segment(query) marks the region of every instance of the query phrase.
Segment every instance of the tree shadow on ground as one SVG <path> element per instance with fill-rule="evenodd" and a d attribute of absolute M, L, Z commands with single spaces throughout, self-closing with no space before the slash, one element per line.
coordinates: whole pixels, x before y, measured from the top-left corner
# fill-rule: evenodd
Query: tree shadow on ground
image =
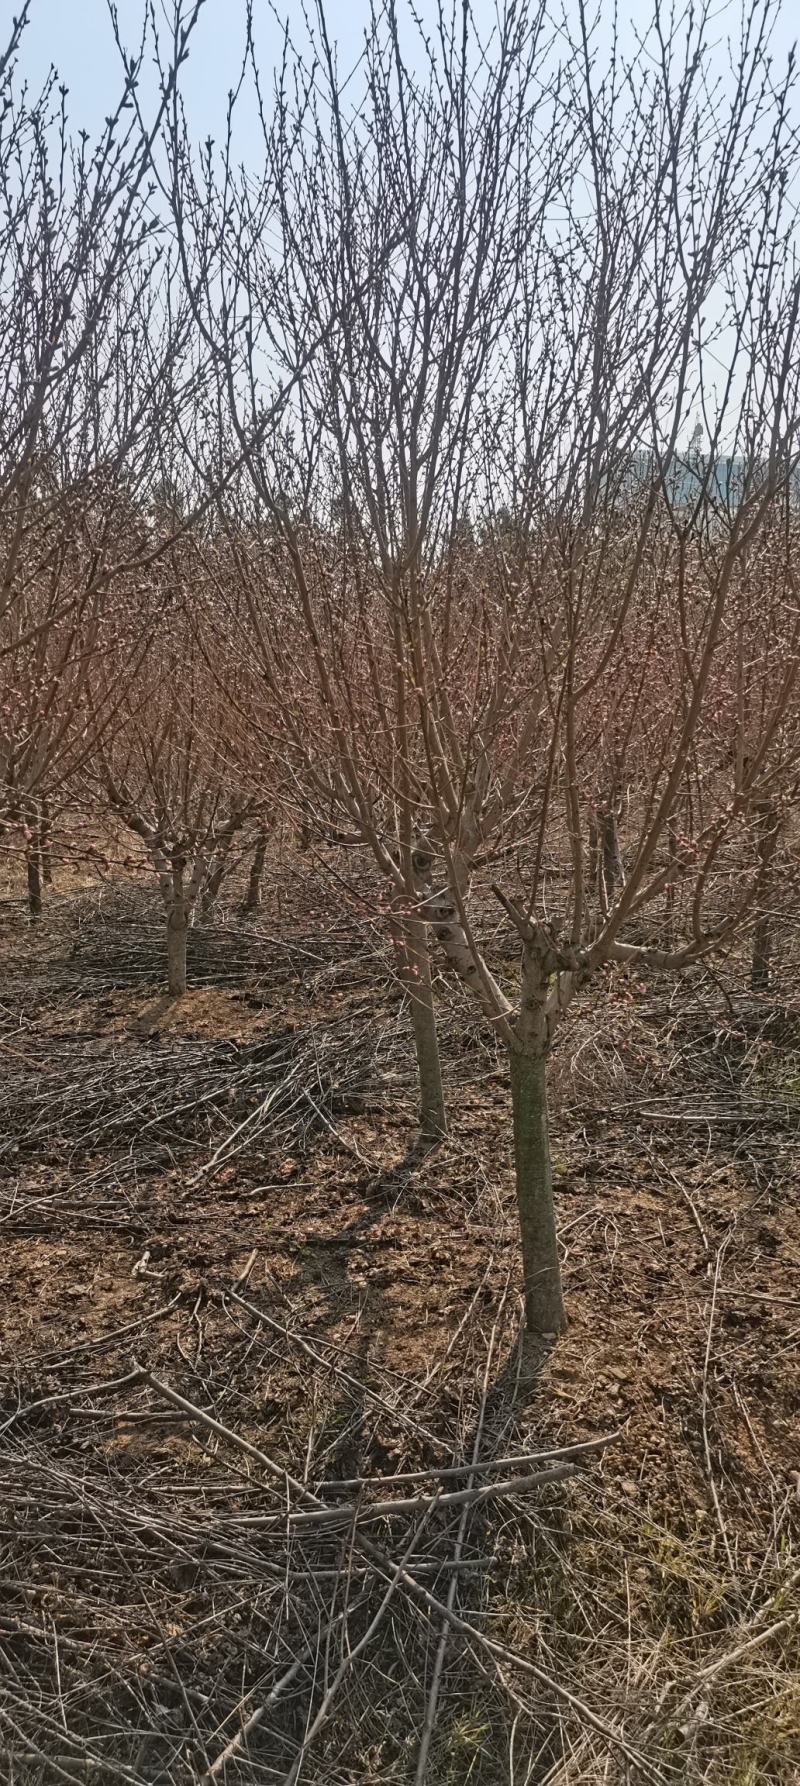
<path fill-rule="evenodd" d="M 174 1014 L 181 1003 L 178 995 L 165 993 L 156 998 L 126 1024 L 127 1033 L 138 1036 L 149 1036 L 159 1031 L 164 1025 L 163 1020 Z"/>

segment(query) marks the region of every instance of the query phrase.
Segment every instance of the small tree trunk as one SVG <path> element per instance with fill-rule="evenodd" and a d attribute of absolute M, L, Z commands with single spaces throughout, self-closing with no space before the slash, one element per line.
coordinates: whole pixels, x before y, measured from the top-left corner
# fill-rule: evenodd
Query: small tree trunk
<path fill-rule="evenodd" d="M 566 1328 L 556 1231 L 548 1125 L 545 1058 L 514 1050 L 510 1055 L 516 1188 L 521 1235 L 526 1319 L 528 1330 L 538 1334 L 558 1333 Z"/>
<path fill-rule="evenodd" d="M 184 903 L 176 901 L 169 912 L 167 926 L 168 989 L 171 995 L 180 996 L 186 992 L 187 984 L 187 945 L 188 923 Z"/>
<path fill-rule="evenodd" d="M 200 903 L 200 914 L 202 919 L 207 919 L 212 915 L 218 895 L 225 877 L 229 864 L 228 856 L 222 856 L 213 868 L 206 881 L 202 891 Z"/>
<path fill-rule="evenodd" d="M 38 825 L 34 830 L 28 845 L 26 859 L 28 903 L 30 917 L 37 920 L 42 913 L 41 867 Z"/>
<path fill-rule="evenodd" d="M 49 808 L 47 800 L 43 798 L 41 802 L 40 849 L 41 872 L 44 884 L 48 886 L 52 884 L 51 830 L 51 824 Z"/>
<path fill-rule="evenodd" d="M 173 996 L 180 996 L 185 993 L 187 985 L 187 940 L 189 911 L 184 882 L 185 859 L 176 852 L 172 862 L 172 897 L 168 910 L 167 931 L 168 989 Z"/>
<path fill-rule="evenodd" d="M 780 834 L 780 819 L 773 800 L 764 800 L 756 807 L 757 845 L 760 874 L 759 909 L 754 930 L 751 969 L 751 987 L 754 992 L 764 992 L 769 989 L 772 948 L 773 919 L 770 907 L 773 891 L 773 866 Z"/>
<path fill-rule="evenodd" d="M 612 802 L 603 808 L 601 825 L 602 841 L 602 873 L 607 907 L 611 905 L 615 890 L 623 879 L 622 861 L 619 841 L 618 822 L 615 806 Z"/>
<path fill-rule="evenodd" d="M 589 820 L 588 881 L 593 893 L 600 893 L 600 865 L 599 832 L 596 816 L 592 813 Z"/>
<path fill-rule="evenodd" d="M 670 944 L 674 944 L 676 933 L 676 904 L 678 861 L 678 840 L 674 823 L 670 821 L 667 841 L 670 873 L 665 892 L 665 918 L 667 938 Z"/>
<path fill-rule="evenodd" d="M 407 918 L 394 938 L 401 979 L 409 998 L 420 1089 L 420 1123 L 422 1134 L 430 1139 L 446 1133 L 446 1116 L 433 996 L 427 926 L 420 921 Z"/>
<path fill-rule="evenodd" d="M 268 841 L 267 826 L 261 826 L 258 831 L 250 867 L 247 890 L 242 910 L 247 914 L 256 913 L 261 907 L 261 886 Z"/>

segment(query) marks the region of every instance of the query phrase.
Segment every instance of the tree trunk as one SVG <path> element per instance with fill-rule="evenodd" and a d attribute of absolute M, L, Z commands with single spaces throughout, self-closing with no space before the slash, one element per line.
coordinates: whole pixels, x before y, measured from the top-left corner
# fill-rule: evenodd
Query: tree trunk
<path fill-rule="evenodd" d="M 678 866 L 678 840 L 674 822 L 670 820 L 667 840 L 670 874 L 665 891 L 665 920 L 667 937 L 670 947 L 674 945 L 676 938 L 676 927 L 677 907 L 676 902 Z"/>
<path fill-rule="evenodd" d="M 592 813 L 589 820 L 588 881 L 593 893 L 600 893 L 600 865 L 599 830 L 596 816 Z"/>
<path fill-rule="evenodd" d="M 754 992 L 765 992 L 769 989 L 772 946 L 773 916 L 770 907 L 773 894 L 773 866 L 780 834 L 780 819 L 773 800 L 764 800 L 756 806 L 757 844 L 760 874 L 759 908 L 754 930 L 751 969 L 751 987 Z"/>
<path fill-rule="evenodd" d="M 186 989 L 186 940 L 189 929 L 184 902 L 175 899 L 166 923 L 166 971 L 171 994 L 178 999 Z"/>
<path fill-rule="evenodd" d="M 50 838 L 51 830 L 51 824 L 49 808 L 47 800 L 43 798 L 41 804 L 40 850 L 41 870 L 44 883 L 47 887 L 52 884 L 52 862 Z"/>
<path fill-rule="evenodd" d="M 602 854 L 602 871 L 606 904 L 611 906 L 616 888 L 622 883 L 623 875 L 616 808 L 613 801 L 603 808 L 601 822 Z"/>
<path fill-rule="evenodd" d="M 556 1231 L 548 1125 L 545 1059 L 515 1050 L 510 1054 L 516 1187 L 522 1246 L 526 1321 L 529 1331 L 539 1334 L 558 1333 L 566 1328 Z"/>
<path fill-rule="evenodd" d="M 261 885 L 268 841 L 268 832 L 266 826 L 259 828 L 251 862 L 247 890 L 242 910 L 248 915 L 259 911 L 261 903 Z"/>
<path fill-rule="evenodd" d="M 420 1090 L 420 1123 L 422 1134 L 429 1138 L 442 1136 L 446 1131 L 446 1116 L 432 987 L 427 927 L 420 920 L 406 919 L 395 941 L 402 983 L 409 996 Z"/>
<path fill-rule="evenodd" d="M 40 918 L 42 911 L 41 865 L 38 826 L 34 831 L 28 845 L 26 859 L 29 916 L 33 919 Z"/>
<path fill-rule="evenodd" d="M 164 887 L 168 903 L 167 931 L 168 988 L 171 995 L 180 996 L 185 993 L 187 985 L 187 937 L 191 903 L 185 884 L 186 858 L 182 851 L 176 849 L 171 856 L 171 870 Z"/>
<path fill-rule="evenodd" d="M 228 856 L 222 856 L 213 868 L 206 881 L 201 894 L 200 905 L 200 915 L 203 920 L 210 918 L 213 913 L 214 907 L 230 863 Z"/>

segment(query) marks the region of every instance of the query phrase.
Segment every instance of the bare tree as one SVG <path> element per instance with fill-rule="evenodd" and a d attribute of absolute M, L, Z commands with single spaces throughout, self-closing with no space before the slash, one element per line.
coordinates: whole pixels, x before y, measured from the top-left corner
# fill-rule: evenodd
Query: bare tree
<path fill-rule="evenodd" d="M 415 732 L 421 652 L 431 648 L 430 605 L 442 598 L 442 567 L 458 541 L 477 467 L 473 438 L 480 396 L 512 308 L 526 242 L 538 231 L 557 170 L 557 138 L 542 157 L 533 124 L 544 46 L 544 12 L 507 10 L 488 61 L 473 34 L 441 19 L 436 44 L 420 39 L 421 75 L 412 77 L 402 58 L 398 12 L 393 5 L 372 22 L 362 93 L 350 119 L 343 116 L 333 52 L 321 13 L 314 78 L 299 58 L 286 59 L 277 94 L 274 125 L 265 127 L 265 177 L 258 187 L 235 183 L 228 153 L 218 183 L 208 162 L 201 185 L 177 124 L 170 139 L 173 204 L 190 284 L 215 354 L 224 398 L 251 486 L 250 504 L 229 518 L 229 531 L 239 529 L 249 637 L 281 722 L 298 801 L 348 839 L 366 845 L 387 883 L 386 916 L 411 1010 L 419 1070 L 422 1128 L 437 1135 L 445 1123 L 427 928 L 420 915 L 414 838 L 429 816 Z M 264 367 L 304 369 L 280 433 L 260 431 Z M 443 681 L 440 726 L 457 739 Z M 454 822 L 461 823 L 456 775 L 451 800 Z M 263 555 L 257 577 L 253 575 L 253 540 Z"/>
<path fill-rule="evenodd" d="M 428 913 L 452 963 L 474 990 L 510 1050 L 518 1190 L 529 1327 L 549 1333 L 564 1324 L 547 1129 L 545 1066 L 558 1024 L 581 987 L 608 963 L 679 970 L 730 940 L 759 905 L 768 871 L 762 804 L 790 786 L 797 755 L 786 743 L 787 721 L 796 710 L 799 636 L 789 542 L 782 520 L 797 458 L 798 299 L 795 213 L 786 205 L 797 140 L 787 115 L 794 71 L 776 92 L 765 46 L 772 9 L 756 8 L 745 25 L 735 88 L 723 103 L 700 78 L 707 52 L 703 21 L 654 18 L 655 58 L 623 73 L 615 59 L 602 79 L 582 17 L 568 102 L 577 122 L 574 169 L 591 198 L 588 220 L 569 205 L 559 246 L 530 265 L 517 339 L 516 394 L 499 426 L 488 416 L 495 507 L 503 497 L 505 539 L 494 524 L 505 627 L 511 615 L 527 654 L 529 692 L 522 707 L 527 773 L 534 792 L 530 850 L 514 884 L 499 876 L 495 890 L 519 943 L 521 965 L 518 997 L 502 993 L 471 923 L 463 879 L 446 838 L 446 784 L 431 754 Z M 720 682 L 736 675 L 739 598 L 745 566 L 753 588 L 768 582 L 775 594 L 768 642 L 758 651 L 751 605 L 743 606 L 752 697 L 720 769 L 717 711 Z M 646 936 L 651 910 L 680 885 L 687 896 L 683 937 Z M 701 457 L 680 456 L 679 439 L 697 405 L 703 410 L 709 447 Z M 730 364 L 716 395 L 709 389 L 708 356 L 724 340 Z M 674 822 L 688 788 L 693 816 L 687 835 Z M 569 869 L 559 888 L 550 871 L 559 858 Z M 425 728 L 432 696 L 423 695 L 420 724 Z M 508 512 L 518 528 L 509 550 Z"/>
<path fill-rule="evenodd" d="M 798 654 L 788 533 L 779 524 L 797 457 L 798 365 L 793 61 L 779 82 L 768 49 L 775 0 L 757 0 L 743 21 L 732 80 L 715 84 L 707 14 L 663 12 L 658 1 L 631 58 L 595 39 L 582 3 L 565 60 L 553 58 L 542 12 L 525 7 L 502 14 L 491 46 L 441 20 L 416 75 L 404 61 L 396 6 L 372 21 L 362 87 L 346 112 L 324 18 L 319 14 L 316 67 L 287 55 L 265 139 L 265 178 L 256 188 L 233 177 L 230 149 L 198 179 L 176 117 L 169 134 L 170 188 L 185 273 L 243 470 L 221 507 L 238 584 L 232 603 L 269 701 L 284 783 L 317 821 L 326 818 L 345 845 L 366 845 L 386 882 L 376 902 L 393 934 L 414 1017 L 424 1129 L 435 1134 L 445 1121 L 428 942 L 432 933 L 509 1051 L 528 1325 L 546 1333 L 564 1324 L 547 1129 L 546 1063 L 559 1022 L 582 986 L 612 964 L 679 971 L 735 938 L 762 903 L 768 864 L 758 812 L 790 787 Z M 736 666 L 736 609 L 745 568 L 771 577 L 785 670 L 773 686 L 772 643 L 752 664 L 761 692 L 748 714 L 747 748 L 718 748 L 717 691 Z M 482 940 L 481 902 L 491 877 L 521 957 L 517 996 Z M 302 368 L 278 425 L 262 392 Z"/>
<path fill-rule="evenodd" d="M 235 841 L 253 808 L 233 784 L 229 718 L 221 703 L 218 683 L 209 673 L 182 585 L 174 583 L 176 553 L 165 567 L 159 601 L 161 623 L 135 677 L 126 671 L 113 725 L 100 731 L 94 757 L 94 772 L 114 818 L 143 843 L 148 868 L 155 874 L 166 920 L 167 980 L 169 992 L 178 997 L 187 990 L 187 934 L 203 891 L 225 867 Z M 113 663 L 104 666 L 105 677 L 115 679 Z M 187 573 L 185 543 L 180 558 Z"/>
<path fill-rule="evenodd" d="M 242 908 L 244 913 L 251 915 L 260 910 L 262 882 L 270 833 L 267 824 L 263 822 L 258 826 L 253 847 L 246 892 Z"/>
<path fill-rule="evenodd" d="M 0 759 L 5 840 L 24 839 L 31 915 L 41 911 L 41 824 L 48 826 L 44 863 L 50 863 L 47 801 L 62 791 L 92 748 L 85 686 L 95 652 L 121 640 L 133 573 L 164 549 L 148 521 L 147 492 L 161 446 L 166 407 L 178 429 L 180 402 L 196 401 L 203 377 L 186 328 L 191 311 L 176 287 L 148 180 L 152 148 L 200 7 L 194 4 L 176 39 L 175 55 L 149 130 L 132 121 L 132 103 L 140 78 L 144 49 L 126 65 L 124 87 L 98 144 L 69 135 L 65 90 L 51 77 L 33 103 L 16 79 L 15 56 L 28 9 L 15 27 L 9 53 L 0 62 Z M 94 709 L 92 726 L 106 717 Z"/>

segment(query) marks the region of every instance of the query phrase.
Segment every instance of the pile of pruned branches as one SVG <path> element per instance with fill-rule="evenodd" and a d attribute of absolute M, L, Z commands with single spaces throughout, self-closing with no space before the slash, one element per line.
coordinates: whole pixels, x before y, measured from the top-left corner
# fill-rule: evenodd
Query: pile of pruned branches
<path fill-rule="evenodd" d="M 342 1348 L 291 1330 L 265 1311 L 241 1282 L 214 1295 L 221 1324 L 212 1372 L 190 1396 L 133 1359 L 122 1374 L 101 1378 L 87 1346 L 40 1366 L 39 1395 L 21 1389 L 1 1425 L 0 1498 L 8 1545 L 0 1639 L 7 1665 L 0 1690 L 0 1726 L 7 1763 L 25 1781 L 97 1778 L 137 1782 L 217 1780 L 352 1780 L 354 1759 L 374 1756 L 372 1778 L 438 1777 L 441 1723 L 450 1728 L 454 1694 L 475 1693 L 502 1730 L 531 1702 L 539 1742 L 543 1716 L 588 1729 L 604 1752 L 634 1755 L 621 1728 L 553 1674 L 537 1649 L 511 1643 L 495 1615 L 486 1626 L 496 1566 L 511 1554 L 504 1532 L 523 1508 L 529 1519 L 603 1454 L 608 1438 L 561 1446 L 518 1441 L 503 1363 L 510 1333 L 508 1317 L 486 1335 L 471 1303 L 447 1361 L 419 1381 L 381 1370 L 379 1382 Z M 233 1389 L 229 1363 L 288 1362 L 329 1398 L 335 1458 L 362 1457 L 355 1474 L 320 1457 L 286 1431 L 266 1445 L 255 1409 Z"/>
<path fill-rule="evenodd" d="M 0 1432 L 0 1496 L 5 1534 L 0 1740 L 10 1777 L 41 1786 L 53 1780 L 121 1780 L 137 1786 L 223 1781 L 308 1782 L 498 1780 L 511 1759 L 517 1778 L 555 1782 L 699 1782 L 736 1734 L 736 1719 L 768 1679 L 768 1697 L 788 1716 L 800 1580 L 782 1543 L 765 1555 L 751 1580 L 731 1584 L 732 1606 L 698 1664 L 694 1643 L 646 1644 L 588 1576 L 564 1535 L 589 1534 L 601 1571 L 604 1545 L 627 1550 L 633 1569 L 642 1545 L 604 1487 L 603 1454 L 622 1434 L 544 1443 L 520 1424 L 516 1392 L 526 1361 L 511 1302 L 504 1297 L 489 1332 L 474 1297 L 443 1360 L 418 1376 L 365 1366 L 354 1349 L 301 1330 L 268 1311 L 244 1274 L 231 1286 L 214 1288 L 214 1353 L 192 1385 L 138 1361 L 154 1328 L 172 1319 L 173 1303 L 141 1319 L 123 1368 L 103 1377 L 91 1353 L 111 1347 L 114 1338 L 48 1356 L 7 1404 Z M 263 1371 L 271 1382 L 282 1369 L 301 1373 L 317 1412 L 316 1431 L 296 1431 L 251 1389 Z"/>

